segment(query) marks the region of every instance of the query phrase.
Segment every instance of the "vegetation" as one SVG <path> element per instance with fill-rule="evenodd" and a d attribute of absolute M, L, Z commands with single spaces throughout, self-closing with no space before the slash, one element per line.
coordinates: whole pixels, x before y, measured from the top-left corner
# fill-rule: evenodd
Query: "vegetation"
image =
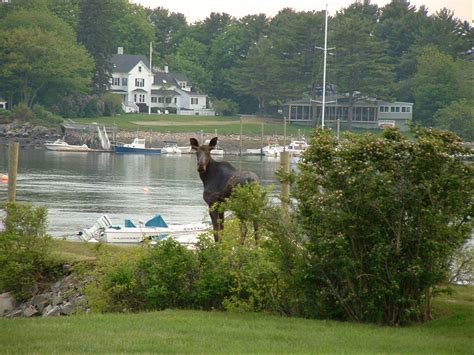
<path fill-rule="evenodd" d="M 46 217 L 47 213 L 45 208 L 37 207 L 37 208 L 27 205 L 9 203 L 5 205 L 5 210 L 7 214 L 5 221 L 5 231 L 0 232 L 0 292 L 5 291 L 9 291 L 13 293 L 18 300 L 23 300 L 31 296 L 33 291 L 33 287 L 40 279 L 54 274 L 54 269 L 56 264 L 51 257 L 50 250 L 50 245 L 51 241 L 46 232 Z"/>
<path fill-rule="evenodd" d="M 452 293 L 438 296 L 433 303 L 438 320 L 424 324 L 398 328 L 342 322 L 280 317 L 260 313 L 208 312 L 185 310 L 171 310 L 134 314 L 93 314 L 64 317 L 26 319 L 0 319 L 0 343 L 4 353 L 61 353 L 82 352 L 93 353 L 138 352 L 194 353 L 198 352 L 241 353 L 304 353 L 433 353 L 466 354 L 472 351 L 473 315 L 473 286 L 456 286 Z"/>
<path fill-rule="evenodd" d="M 304 232 L 308 239 L 307 285 L 308 299 L 314 299 L 316 313 L 325 317 L 397 324 L 402 324 L 413 320 L 422 321 L 431 318 L 431 289 L 446 279 L 451 256 L 460 249 L 469 237 L 473 226 L 470 218 L 473 206 L 472 195 L 474 189 L 473 168 L 455 157 L 462 149 L 458 137 L 449 133 L 417 128 L 415 139 L 409 141 L 393 130 L 386 130 L 383 137 L 347 135 L 341 144 L 328 132 L 317 131 L 300 167 L 301 172 L 297 179 L 298 210 Z"/>
<path fill-rule="evenodd" d="M 319 50 L 324 41 L 324 11 L 300 11 L 284 8 L 273 19 L 261 14 L 235 18 L 225 13 L 212 13 L 204 20 L 189 25 L 184 15 L 160 7 L 151 9 L 122 0 L 99 1 L 95 0 L 13 0 L 0 8 L 1 25 L 0 58 L 0 95 L 14 105 L 22 101 L 30 107 L 37 102 L 50 111 L 64 100 L 80 106 L 92 94 L 102 96 L 110 82 L 110 58 L 118 46 L 122 46 L 127 54 L 149 55 L 149 42 L 154 42 L 153 62 L 157 66 L 169 66 L 171 70 L 183 72 L 189 77 L 195 89 L 208 93 L 219 114 L 254 113 L 277 116 L 282 104 L 292 99 L 313 98 L 321 94 L 323 51 Z M 467 132 L 474 131 L 473 124 L 466 112 L 473 106 L 472 85 L 473 62 L 468 59 L 473 34 L 472 25 L 455 17 L 446 7 L 429 16 L 425 6 L 416 7 L 405 1 L 393 0 L 382 7 L 366 1 L 354 3 L 329 18 L 329 48 L 327 80 L 329 92 L 349 95 L 350 106 L 367 97 L 414 102 L 413 120 L 423 126 L 437 126 L 453 130 L 465 139 L 471 139 Z M 54 111 L 68 117 L 82 117 L 83 108 Z M 91 117 L 110 114 L 92 112 Z M 20 73 L 28 73 L 27 79 Z"/>
<path fill-rule="evenodd" d="M 150 115 L 144 114 L 128 114 L 120 116 L 108 117 L 84 118 L 75 119 L 76 122 L 88 124 L 94 122 L 109 126 L 115 126 L 120 129 L 133 130 L 141 129 L 151 131 L 178 133 L 185 132 L 195 132 L 198 136 L 201 130 L 206 133 L 212 134 L 217 130 L 218 134 L 238 134 L 240 131 L 240 118 L 235 116 L 222 116 L 218 117 L 212 116 L 197 116 L 163 115 L 154 114 Z M 284 131 L 284 127 L 281 120 L 277 120 L 260 117 L 243 119 L 243 134 L 260 136 L 262 131 L 262 123 L 265 135 L 283 135 Z M 287 135 L 295 137 L 302 134 L 308 137 L 313 128 L 309 126 L 299 125 L 287 125 Z"/>

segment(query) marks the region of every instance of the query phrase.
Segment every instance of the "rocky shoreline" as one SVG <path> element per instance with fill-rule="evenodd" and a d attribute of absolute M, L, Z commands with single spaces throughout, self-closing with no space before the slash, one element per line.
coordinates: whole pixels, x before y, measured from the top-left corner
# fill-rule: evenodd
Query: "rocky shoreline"
<path fill-rule="evenodd" d="M 43 149 L 45 141 L 53 141 L 57 139 L 63 139 L 70 144 L 86 144 L 91 148 L 100 149 L 99 141 L 95 130 L 68 130 L 63 127 L 57 128 L 49 128 L 41 126 L 33 126 L 28 123 L 13 123 L 0 125 L 0 144 L 7 144 L 12 141 L 19 141 L 21 149 Z M 143 130 L 139 131 L 121 131 L 107 132 L 112 143 L 131 143 L 135 137 L 145 138 L 148 146 L 156 148 L 162 147 L 165 141 L 176 141 L 179 146 L 184 146 L 189 145 L 189 138 L 194 137 L 200 139 L 200 134 L 194 132 L 172 133 L 167 133 L 148 131 Z M 237 154 L 240 150 L 240 136 L 233 134 L 227 135 L 219 134 L 219 144 L 228 154 Z M 261 144 L 261 137 L 246 135 L 242 137 L 242 150 L 244 151 L 249 148 L 260 148 Z M 278 141 L 283 142 L 283 136 L 265 137 L 264 144 L 267 145 L 267 138 L 271 138 L 272 141 Z M 203 140 L 213 138 L 214 133 L 204 133 Z"/>

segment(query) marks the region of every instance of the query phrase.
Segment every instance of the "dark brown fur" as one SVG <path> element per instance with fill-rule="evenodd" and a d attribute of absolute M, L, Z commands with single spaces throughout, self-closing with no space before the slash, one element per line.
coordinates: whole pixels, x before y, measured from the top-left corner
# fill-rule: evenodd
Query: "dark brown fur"
<path fill-rule="evenodd" d="M 197 169 L 204 186 L 203 198 L 209 207 L 209 213 L 212 221 L 214 232 L 214 238 L 217 243 L 220 239 L 224 221 L 224 213 L 218 211 L 215 205 L 223 201 L 230 196 L 235 186 L 260 180 L 253 172 L 239 172 L 229 163 L 224 161 L 220 162 L 214 160 L 211 156 L 211 151 L 217 144 L 217 137 L 213 137 L 208 145 L 200 145 L 195 138 L 191 138 L 190 142 L 192 149 L 196 151 L 197 161 Z M 256 237 L 257 239 L 257 229 L 254 225 Z"/>

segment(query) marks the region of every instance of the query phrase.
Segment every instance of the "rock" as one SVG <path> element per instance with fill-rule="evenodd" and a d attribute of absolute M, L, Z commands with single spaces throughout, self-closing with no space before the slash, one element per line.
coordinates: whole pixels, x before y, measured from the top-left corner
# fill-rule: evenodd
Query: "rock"
<path fill-rule="evenodd" d="M 16 309 L 7 314 L 6 315 L 5 317 L 8 318 L 19 317 L 23 316 L 23 310 L 21 309 Z"/>
<path fill-rule="evenodd" d="M 51 286 L 51 290 L 54 292 L 58 292 L 60 289 L 62 285 L 62 281 L 60 281 L 62 280 L 58 281 Z"/>
<path fill-rule="evenodd" d="M 60 315 L 60 308 L 61 307 L 57 306 L 48 305 L 48 306 L 44 311 L 42 315 L 43 317 L 47 317 L 58 316 Z"/>
<path fill-rule="evenodd" d="M 61 304 L 63 301 L 63 299 L 59 292 L 58 294 L 53 297 L 52 304 L 54 306 Z"/>
<path fill-rule="evenodd" d="M 11 312 L 15 307 L 16 303 L 14 298 L 9 292 L 0 294 L 0 316 L 2 316 L 7 313 Z"/>
<path fill-rule="evenodd" d="M 40 312 L 42 312 L 44 308 L 45 308 L 49 301 L 49 299 L 46 294 L 41 294 L 34 296 L 30 301 L 32 305 L 36 307 L 36 309 Z"/>
<path fill-rule="evenodd" d="M 23 312 L 23 316 L 28 317 L 30 317 L 34 315 L 39 313 L 35 306 L 31 305 L 30 305 L 24 309 Z"/>
<path fill-rule="evenodd" d="M 68 264 L 64 264 L 62 267 L 62 270 L 64 274 L 69 275 L 72 269 L 72 266 Z"/>
<path fill-rule="evenodd" d="M 60 313 L 66 315 L 71 315 L 76 310 L 76 306 L 72 302 L 68 302 L 66 303 L 60 307 Z"/>

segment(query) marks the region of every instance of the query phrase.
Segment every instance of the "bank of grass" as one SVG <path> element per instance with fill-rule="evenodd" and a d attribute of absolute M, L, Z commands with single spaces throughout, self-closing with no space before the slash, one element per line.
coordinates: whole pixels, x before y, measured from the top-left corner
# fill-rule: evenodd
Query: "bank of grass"
<path fill-rule="evenodd" d="M 167 133 L 177 133 L 198 132 L 202 129 L 205 134 L 212 134 L 217 130 L 218 134 L 240 134 L 240 117 L 236 116 L 195 116 L 144 114 L 126 114 L 113 117 L 85 118 L 80 118 L 74 119 L 74 122 L 88 124 L 95 122 L 102 125 L 111 126 L 115 125 L 118 129 L 125 130 L 140 130 Z M 284 129 L 283 120 L 281 120 L 259 117 L 243 118 L 242 130 L 244 135 L 261 135 L 263 123 L 264 136 L 275 135 L 284 135 Z M 296 137 L 300 133 L 308 137 L 313 128 L 306 125 L 287 125 L 287 135 Z"/>
<path fill-rule="evenodd" d="M 263 314 L 210 312 L 179 310 L 133 314 L 94 314 L 55 318 L 11 319 L 0 319 L 0 353 L 64 353 L 77 352 L 100 353 L 147 352 L 173 353 L 180 352 L 204 353 L 221 352 L 297 353 L 301 352 L 312 353 L 330 352 L 335 353 L 458 353 L 471 354 L 474 348 L 473 337 L 474 331 L 473 286 L 455 286 L 453 294 L 440 296 L 435 301 L 435 308 L 438 318 L 425 324 L 396 328 L 365 324 L 280 317 Z"/>

